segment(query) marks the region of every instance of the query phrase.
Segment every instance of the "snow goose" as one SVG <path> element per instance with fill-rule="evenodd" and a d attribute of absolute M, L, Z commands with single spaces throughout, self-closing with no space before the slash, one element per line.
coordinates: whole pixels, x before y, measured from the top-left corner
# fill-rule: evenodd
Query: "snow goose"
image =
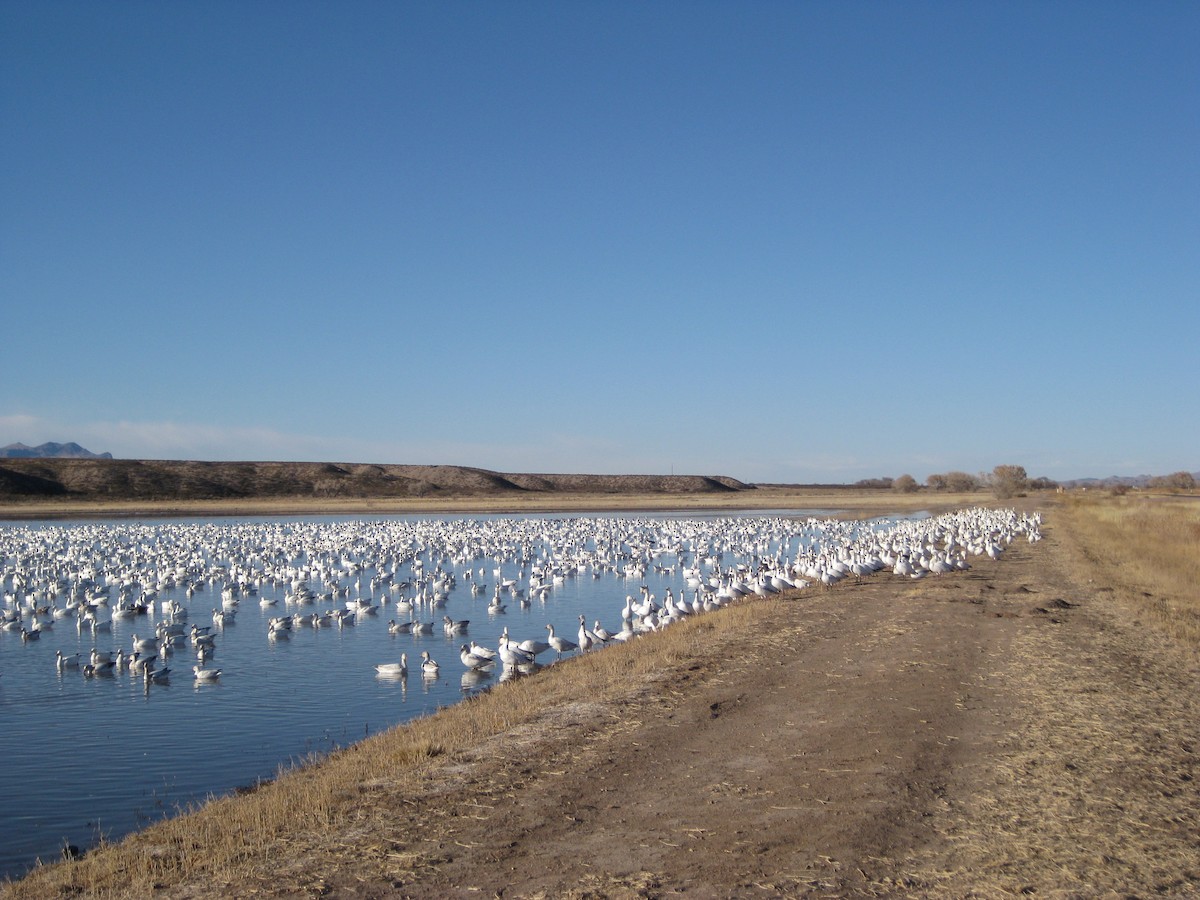
<path fill-rule="evenodd" d="M 437 675 L 440 667 L 436 660 L 431 657 L 428 651 L 422 651 L 422 662 L 421 666 L 423 674 L 430 676 Z"/>
<path fill-rule="evenodd" d="M 114 662 L 113 652 L 109 651 L 103 651 L 93 648 L 90 654 L 90 663 L 94 666 Z"/>
<path fill-rule="evenodd" d="M 196 681 L 209 682 L 217 680 L 221 674 L 221 669 L 207 668 L 194 664 L 193 669 L 194 676 Z"/>
<path fill-rule="evenodd" d="M 583 651 L 587 651 L 604 643 L 595 633 L 587 628 L 584 616 L 580 613 L 579 618 L 578 645 Z"/>
<path fill-rule="evenodd" d="M 407 654 L 402 652 L 399 663 L 387 663 L 374 665 L 377 673 L 382 676 L 396 677 L 407 675 Z"/>
<path fill-rule="evenodd" d="M 546 627 L 549 633 L 548 642 L 560 657 L 565 652 L 577 650 L 579 645 L 574 642 L 555 634 L 553 624 L 547 624 Z"/>
<path fill-rule="evenodd" d="M 520 642 L 517 646 L 522 650 L 537 656 L 551 648 L 550 643 L 530 638 Z"/>
<path fill-rule="evenodd" d="M 470 650 L 474 655 L 486 658 L 494 661 L 497 657 L 497 651 L 496 651 L 477 643 L 473 639 L 470 644 Z"/>
<path fill-rule="evenodd" d="M 502 638 L 498 645 L 498 653 L 506 669 L 521 669 L 535 663 L 534 655 L 520 648 L 516 644 Z"/>
<path fill-rule="evenodd" d="M 494 660 L 486 656 L 478 655 L 473 652 L 469 644 L 462 644 L 460 648 L 460 658 L 464 666 L 472 670 L 480 669 L 494 665 Z"/>

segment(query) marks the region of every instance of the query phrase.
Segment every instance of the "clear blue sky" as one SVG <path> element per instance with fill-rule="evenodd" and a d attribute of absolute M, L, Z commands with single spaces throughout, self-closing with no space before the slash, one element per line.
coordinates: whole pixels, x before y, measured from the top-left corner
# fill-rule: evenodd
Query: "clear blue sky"
<path fill-rule="evenodd" d="M 120 457 L 465 464 L 503 471 L 726 474 L 749 481 L 831 482 L 1018 464 L 1050 478 L 1200 470 L 1200 4 L 1193 2 L 325 2 L 0 0 L 0 444 L 71 440 Z"/>

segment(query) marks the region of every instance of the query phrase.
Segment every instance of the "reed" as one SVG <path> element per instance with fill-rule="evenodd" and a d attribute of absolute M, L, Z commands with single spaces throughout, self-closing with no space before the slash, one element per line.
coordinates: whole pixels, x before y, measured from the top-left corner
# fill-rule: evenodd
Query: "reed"
<path fill-rule="evenodd" d="M 1200 582 L 1200 500 L 1193 496 L 1166 497 L 1131 494 L 1121 496 L 1096 493 L 1067 496 L 1058 512 L 1078 550 L 1077 568 L 1086 580 L 1116 594 L 1138 618 L 1194 650 L 1200 647 L 1200 597 L 1195 588 Z"/>
<path fill-rule="evenodd" d="M 96 898 L 149 897 L 186 886 L 205 886 L 215 894 L 247 872 L 269 870 L 285 859 L 314 854 L 371 852 L 355 842 L 355 834 L 379 834 L 404 805 L 404 796 L 427 789 L 434 768 L 475 753 L 492 741 L 501 753 L 520 753 L 523 737 L 565 730 L 575 735 L 601 724 L 595 713 L 612 701 L 641 694 L 670 679 L 723 639 L 776 615 L 783 599 L 745 601 L 631 642 L 564 660 L 538 676 L 521 678 L 323 757 L 308 759 L 269 782 L 209 802 L 114 843 L 103 843 L 79 859 L 39 866 L 23 880 L 0 884 L 0 896 L 7 898 L 83 897 Z"/>

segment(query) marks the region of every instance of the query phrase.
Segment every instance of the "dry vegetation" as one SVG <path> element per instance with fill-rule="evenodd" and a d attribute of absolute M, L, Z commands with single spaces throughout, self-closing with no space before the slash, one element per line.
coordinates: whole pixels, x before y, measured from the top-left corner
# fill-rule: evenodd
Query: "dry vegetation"
<path fill-rule="evenodd" d="M 658 897 L 683 891 L 692 896 L 1050 896 L 1193 895 L 1200 890 L 1200 803 L 1195 784 L 1198 574 L 1200 511 L 1192 500 L 1068 497 L 1047 513 L 1046 541 L 965 573 L 911 583 L 883 578 L 787 597 L 745 602 L 628 645 L 573 659 L 347 749 L 240 796 L 225 798 L 71 862 L 49 865 L 2 889 L 5 897 L 407 896 Z M 602 794 L 596 784 L 616 777 L 620 792 Z M 622 846 L 626 828 L 641 836 Z"/>
<path fill-rule="evenodd" d="M 1136 493 L 1113 496 L 1097 493 L 1073 493 L 1065 498 L 1059 515 L 1079 547 L 1081 569 L 1075 574 L 1098 590 L 1113 592 L 1130 607 L 1130 613 L 1192 648 L 1200 648 L 1200 523 L 1200 497 L 1192 495 L 1159 495 Z"/>

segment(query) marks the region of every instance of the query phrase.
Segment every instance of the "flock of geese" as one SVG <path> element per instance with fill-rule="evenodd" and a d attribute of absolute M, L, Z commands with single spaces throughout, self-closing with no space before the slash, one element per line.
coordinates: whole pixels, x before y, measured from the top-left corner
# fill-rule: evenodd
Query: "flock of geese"
<path fill-rule="evenodd" d="M 997 559 L 1014 539 L 1040 540 L 1041 515 L 975 507 L 928 518 L 862 522 L 812 518 L 741 516 L 704 518 L 566 517 L 304 522 L 24 525 L 0 526 L 0 629 L 31 645 L 53 626 L 74 628 L 97 644 L 88 654 L 55 652 L 58 672 L 79 671 L 88 679 L 127 671 L 153 685 L 183 671 L 200 683 L 219 680 L 222 670 L 211 664 L 223 629 L 234 621 L 241 603 L 254 603 L 275 612 L 266 622 L 266 640 L 283 641 L 298 629 L 347 628 L 386 611 L 389 634 L 429 635 L 438 627 L 456 644 L 463 677 L 500 671 L 502 679 L 531 672 L 566 655 L 594 651 L 717 609 L 740 598 L 864 578 L 883 572 L 910 579 L 967 569 L 975 556 Z M 614 630 L 579 614 L 577 632 L 565 637 L 547 622 L 545 636 L 517 640 L 504 628 L 494 648 L 467 639 L 470 622 L 445 613 L 451 597 L 466 587 L 474 601 L 487 596 L 486 614 L 501 615 L 509 604 L 546 603 L 569 578 L 613 576 L 628 588 Z M 130 645 L 100 650 L 103 636 L 121 619 L 130 621 Z M 381 678 L 405 678 L 409 671 L 408 654 L 373 667 Z M 413 668 L 436 679 L 444 667 L 425 649 Z M 660 599 L 644 583 L 650 571 L 665 588 Z"/>

